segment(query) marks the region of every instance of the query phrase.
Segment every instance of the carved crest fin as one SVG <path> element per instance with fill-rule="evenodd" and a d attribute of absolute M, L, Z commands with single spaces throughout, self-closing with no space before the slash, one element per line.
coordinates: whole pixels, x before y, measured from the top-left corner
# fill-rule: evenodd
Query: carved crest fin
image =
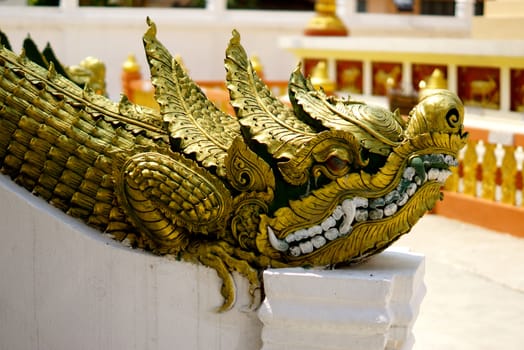
<path fill-rule="evenodd" d="M 231 100 L 241 124 L 249 129 L 253 138 L 267 146 L 269 152 L 276 158 L 291 158 L 296 149 L 316 136 L 316 130 L 298 118 L 284 103 L 274 96 L 270 89 L 258 76 L 252 66 L 243 47 L 241 46 L 239 34 L 235 29 L 226 52 L 225 66 L 227 71 L 227 83 Z"/>
<path fill-rule="evenodd" d="M 325 128 L 343 130 L 350 133 L 362 142 L 364 147 L 375 153 L 386 155 L 390 152 L 391 147 L 398 145 L 403 134 L 403 124 L 399 122 L 398 116 L 382 107 L 368 105 L 364 103 L 346 98 L 339 98 L 328 96 L 322 91 L 314 88 L 308 79 L 303 76 L 299 68 L 292 73 L 289 89 L 290 100 L 297 114 L 309 117 L 322 124 Z"/>
<path fill-rule="evenodd" d="M 160 107 L 161 114 L 166 125 L 171 138 L 178 141 L 180 151 L 188 155 L 193 153 L 197 161 L 205 167 L 216 167 L 218 175 L 225 176 L 224 159 L 233 140 L 240 135 L 240 127 L 237 120 L 218 109 L 206 96 L 205 94 L 188 75 L 184 68 L 179 63 L 156 37 L 157 32 L 155 23 L 148 18 L 149 28 L 143 36 L 144 45 L 151 72 L 151 81 L 155 89 L 155 97 Z"/>

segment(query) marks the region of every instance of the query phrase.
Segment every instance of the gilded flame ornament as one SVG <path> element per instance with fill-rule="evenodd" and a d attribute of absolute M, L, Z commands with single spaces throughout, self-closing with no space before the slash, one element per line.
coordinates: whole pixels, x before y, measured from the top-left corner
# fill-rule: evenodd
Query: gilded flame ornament
<path fill-rule="evenodd" d="M 330 266 L 359 262 L 383 250 L 411 228 L 441 197 L 441 188 L 466 141 L 463 125 L 463 105 L 456 95 L 446 90 L 438 90 L 423 99 L 411 112 L 408 120 L 383 108 L 332 96 L 316 90 L 297 68 L 291 75 L 289 86 L 290 108 L 275 97 L 254 70 L 240 42 L 240 35 L 234 31 L 226 52 L 227 85 L 236 116 L 225 114 L 212 103 L 157 38 L 157 27 L 150 19 L 143 40 L 160 112 L 130 103 L 125 97 L 117 104 L 87 88 L 82 89 L 50 67 L 45 69 L 5 48 L 0 49 L 0 169 L 17 183 L 54 206 L 126 244 L 158 254 L 168 254 L 213 268 L 223 282 L 221 311 L 229 309 L 235 302 L 235 287 L 231 273 L 235 270 L 249 280 L 253 296 L 260 285 L 259 272 L 269 267 L 306 266 Z"/>

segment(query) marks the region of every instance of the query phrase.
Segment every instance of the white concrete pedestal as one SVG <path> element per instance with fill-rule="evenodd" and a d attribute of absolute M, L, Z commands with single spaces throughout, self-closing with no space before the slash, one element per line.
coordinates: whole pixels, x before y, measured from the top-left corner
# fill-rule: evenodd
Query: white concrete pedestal
<path fill-rule="evenodd" d="M 246 279 L 235 276 L 238 292 L 236 306 L 229 312 L 218 314 L 213 310 L 223 302 L 219 292 L 221 282 L 214 271 L 203 266 L 181 262 L 129 249 L 57 210 L 0 175 L 0 349 L 70 350 L 112 349 L 141 350 L 175 349 L 196 350 L 316 349 L 409 349 L 412 343 L 411 327 L 423 295 L 423 257 L 405 252 L 386 252 L 357 267 L 334 271 L 293 269 L 269 270 L 264 275 L 267 298 L 258 312 L 244 310 L 249 302 Z"/>
<path fill-rule="evenodd" d="M 424 268 L 424 256 L 402 251 L 397 251 L 390 249 L 359 266 L 338 270 L 319 270 L 289 269 L 269 270 L 264 273 L 264 279 L 266 298 L 259 312 L 259 317 L 264 324 L 262 332 L 263 350 L 292 350 L 327 349 L 376 350 L 411 349 L 414 341 L 411 330 L 425 292 L 423 280 Z"/>

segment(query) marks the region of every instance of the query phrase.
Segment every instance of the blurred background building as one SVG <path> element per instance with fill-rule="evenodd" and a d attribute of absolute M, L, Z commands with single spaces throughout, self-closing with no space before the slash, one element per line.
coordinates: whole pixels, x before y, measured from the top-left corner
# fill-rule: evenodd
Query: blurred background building
<path fill-rule="evenodd" d="M 171 51 L 180 54 L 195 80 L 221 80 L 225 76 L 222 65 L 224 50 L 234 27 L 240 32 L 247 50 L 259 56 L 269 80 L 287 80 L 289 74 L 296 64 L 296 57 L 279 46 L 277 38 L 289 35 L 300 35 L 314 12 L 314 0 L 276 1 L 272 0 L 39 0 L 0 0 L 0 29 L 8 35 L 15 51 L 19 49 L 24 38 L 29 34 L 40 47 L 50 42 L 61 59 L 68 65 L 76 64 L 87 56 L 95 56 L 107 64 L 107 86 L 110 97 L 117 99 L 121 91 L 119 78 L 121 65 L 129 53 L 136 53 L 139 66 L 146 67 L 140 38 L 146 28 L 145 19 L 148 15 L 157 23 L 159 30 L 158 36 Z M 337 3 L 337 14 L 350 30 L 352 37 L 371 36 L 384 38 L 384 45 L 388 45 L 387 36 L 466 38 L 491 35 L 491 31 L 484 34 L 477 22 L 484 13 L 484 2 L 476 0 L 350 0 L 342 1 Z M 515 36 L 519 31 L 511 30 L 504 35 Z M 486 3 L 505 3 L 509 1 L 499 0 Z M 495 24 L 490 27 L 499 29 L 500 25 Z M 517 12 L 512 10 L 506 13 L 513 14 Z"/>

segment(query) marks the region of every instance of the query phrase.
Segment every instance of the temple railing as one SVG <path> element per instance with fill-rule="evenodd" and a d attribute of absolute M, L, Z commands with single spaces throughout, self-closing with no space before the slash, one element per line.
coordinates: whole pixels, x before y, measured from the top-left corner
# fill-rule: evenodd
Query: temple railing
<path fill-rule="evenodd" d="M 469 139 L 466 147 L 459 153 L 459 166 L 454 169 L 444 188 L 445 200 L 438 203 L 434 211 L 435 213 L 515 235 L 524 237 L 524 231 L 522 224 L 524 217 L 523 194 L 524 133 L 522 124 L 512 121 L 499 121 L 496 126 L 488 123 L 483 126 L 472 125 L 465 127 L 469 134 Z"/>
<path fill-rule="evenodd" d="M 522 145 L 495 143 L 491 143 L 487 137 L 489 131 L 480 129 L 470 129 L 470 139 L 467 145 L 461 153 L 460 165 L 446 184 L 445 189 L 451 191 L 519 207 L 522 207 L 522 166 L 524 158 L 524 151 Z"/>

